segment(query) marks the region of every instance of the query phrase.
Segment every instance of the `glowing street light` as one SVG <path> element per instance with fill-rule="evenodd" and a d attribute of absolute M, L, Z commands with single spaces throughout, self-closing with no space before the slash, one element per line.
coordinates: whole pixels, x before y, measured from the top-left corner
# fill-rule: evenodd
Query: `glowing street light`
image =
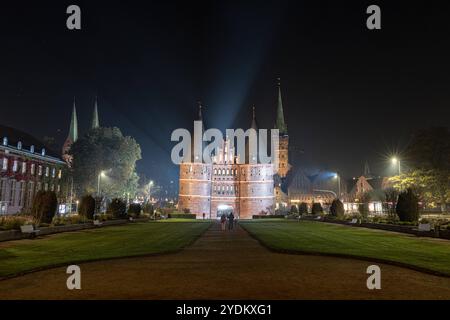
<path fill-rule="evenodd" d="M 391 160 L 392 164 L 394 165 L 398 165 L 398 173 L 400 176 L 401 172 L 401 163 L 400 159 L 396 158 L 398 157 L 393 157 Z"/>
<path fill-rule="evenodd" d="M 98 175 L 98 184 L 97 195 L 100 196 L 100 188 L 101 178 L 106 176 L 105 171 L 102 170 Z"/>

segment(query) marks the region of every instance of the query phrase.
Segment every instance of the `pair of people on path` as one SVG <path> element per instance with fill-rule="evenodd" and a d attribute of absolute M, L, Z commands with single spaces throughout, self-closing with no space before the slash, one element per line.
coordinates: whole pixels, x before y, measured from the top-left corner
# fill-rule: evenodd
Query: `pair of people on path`
<path fill-rule="evenodd" d="M 231 230 L 233 229 L 234 225 L 234 216 L 232 212 L 228 215 L 228 229 Z M 224 231 L 226 228 L 226 222 L 227 218 L 225 214 L 222 214 L 221 219 L 221 229 Z"/>

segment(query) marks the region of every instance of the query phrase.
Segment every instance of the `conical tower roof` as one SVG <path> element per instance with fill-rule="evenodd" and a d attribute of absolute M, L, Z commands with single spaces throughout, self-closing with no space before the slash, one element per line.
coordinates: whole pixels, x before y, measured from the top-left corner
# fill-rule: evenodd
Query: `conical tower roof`
<path fill-rule="evenodd" d="M 72 141 L 72 142 L 76 142 L 78 138 L 78 126 L 77 115 L 76 110 L 75 99 L 74 97 L 73 108 L 71 118 L 70 126 L 69 131 L 68 138 L 66 138 Z"/>
<path fill-rule="evenodd" d="M 98 109 L 97 102 L 97 98 L 96 96 L 94 107 L 92 119 L 91 125 L 91 129 L 94 129 L 99 127 L 100 126 L 99 124 Z"/>
<path fill-rule="evenodd" d="M 275 128 L 279 130 L 279 134 L 282 135 L 286 135 L 288 134 L 287 130 L 287 126 L 285 122 L 284 115 L 282 100 L 281 89 L 280 79 L 278 79 L 278 97 L 277 108 L 276 123 Z"/>

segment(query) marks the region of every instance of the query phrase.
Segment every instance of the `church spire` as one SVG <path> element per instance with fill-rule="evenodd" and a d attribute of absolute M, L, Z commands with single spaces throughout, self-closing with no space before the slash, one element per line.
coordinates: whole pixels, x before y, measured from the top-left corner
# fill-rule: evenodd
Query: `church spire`
<path fill-rule="evenodd" d="M 98 109 L 97 102 L 97 97 L 96 95 L 95 101 L 93 113 L 91 127 L 91 129 L 94 129 L 99 127 Z"/>
<path fill-rule="evenodd" d="M 279 130 L 280 135 L 287 135 L 287 125 L 285 124 L 284 117 L 283 107 L 282 102 L 281 89 L 280 78 L 278 78 L 278 100 L 277 109 L 276 124 L 275 128 Z"/>
<path fill-rule="evenodd" d="M 78 137 L 78 125 L 76 109 L 75 101 L 75 97 L 74 97 L 72 114 L 71 117 L 70 127 L 69 129 L 68 140 L 71 140 L 72 143 L 77 141 Z"/>
<path fill-rule="evenodd" d="M 200 101 L 198 101 L 198 119 L 196 120 L 201 121 L 203 120 L 202 115 L 202 107 L 203 109 L 202 102 Z"/>

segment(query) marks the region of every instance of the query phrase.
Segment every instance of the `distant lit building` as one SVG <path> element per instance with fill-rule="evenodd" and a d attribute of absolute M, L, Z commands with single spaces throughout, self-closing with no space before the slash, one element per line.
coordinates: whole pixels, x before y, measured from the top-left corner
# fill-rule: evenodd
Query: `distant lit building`
<path fill-rule="evenodd" d="M 40 190 L 47 190 L 54 191 L 60 201 L 64 198 L 65 192 L 65 175 L 66 163 L 56 154 L 44 146 L 44 144 L 28 134 L 12 128 L 4 126 L 0 126 L 0 137 L 1 141 L 0 148 L 0 214 L 14 214 L 29 209 L 32 205 L 34 195 Z"/>
<path fill-rule="evenodd" d="M 250 219 L 255 215 L 274 214 L 275 206 L 282 202 L 287 203 L 287 196 L 282 187 L 285 178 L 290 168 L 288 161 L 288 143 L 287 128 L 285 124 L 281 100 L 281 90 L 279 90 L 276 126 L 280 134 L 280 144 L 278 150 L 275 150 L 275 155 L 278 159 L 278 167 L 274 167 L 274 164 L 252 163 L 249 159 L 256 160 L 259 155 L 251 153 L 247 148 L 246 159 L 239 159 L 235 149 L 231 144 L 229 140 L 225 140 L 223 144 L 213 158 L 212 164 L 194 162 L 194 158 L 202 156 L 193 154 L 193 159 L 180 165 L 178 210 L 188 210 L 199 217 L 214 218 L 233 212 L 234 216 L 243 219 Z M 255 111 L 250 128 L 257 130 Z M 203 121 L 200 107 L 198 120 Z"/>

